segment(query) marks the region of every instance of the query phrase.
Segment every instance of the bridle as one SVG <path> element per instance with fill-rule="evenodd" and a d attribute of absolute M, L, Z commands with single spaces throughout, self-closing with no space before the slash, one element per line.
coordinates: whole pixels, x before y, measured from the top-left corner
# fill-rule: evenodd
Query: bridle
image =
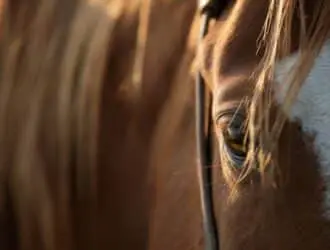
<path fill-rule="evenodd" d="M 212 132 L 211 128 L 212 124 L 212 118 L 210 117 L 211 111 L 211 105 L 208 105 L 208 112 L 205 112 L 206 95 L 208 94 L 211 99 L 211 95 L 206 91 L 204 79 L 198 71 L 196 78 L 196 140 L 197 144 L 198 170 L 199 185 L 200 189 L 201 205 L 203 220 L 203 226 L 205 242 L 205 250 L 219 250 L 220 246 L 218 230 L 214 210 L 212 194 L 212 167 L 211 169 L 212 161 Z M 224 9 L 228 0 L 199 0 L 198 5 L 200 8 L 202 17 L 200 29 L 199 44 L 205 36 L 207 34 L 210 20 L 218 17 Z"/>

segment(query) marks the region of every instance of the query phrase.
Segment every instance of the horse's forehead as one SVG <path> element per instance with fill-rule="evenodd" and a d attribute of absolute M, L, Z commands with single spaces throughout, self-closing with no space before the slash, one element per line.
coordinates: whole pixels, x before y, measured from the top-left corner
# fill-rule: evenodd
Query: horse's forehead
<path fill-rule="evenodd" d="M 330 216 L 330 97 L 330 40 L 324 46 L 319 55 L 316 59 L 314 65 L 308 75 L 302 86 L 294 103 L 288 114 L 287 114 L 291 121 L 296 121 L 300 123 L 303 131 L 307 134 L 313 137 L 313 141 L 314 151 L 317 156 L 321 169 L 320 171 L 326 188 L 325 197 L 325 207 L 328 218 Z M 279 104 L 283 104 L 285 94 L 287 91 L 288 85 L 285 84 L 290 71 L 298 60 L 298 54 L 292 54 L 292 55 L 284 59 L 277 64 L 275 74 L 276 80 L 275 91 L 276 100 Z"/>
<path fill-rule="evenodd" d="M 256 6 L 249 1 L 238 1 L 233 4 L 231 11 L 227 12 L 212 28 L 207 38 L 204 43 L 204 47 L 202 56 L 204 63 L 204 68 L 212 74 L 212 87 L 217 87 L 216 85 L 220 83 L 222 78 L 225 78 L 229 75 L 236 75 L 244 72 L 244 74 L 253 69 L 256 63 L 260 60 L 264 45 L 257 42 L 263 27 L 266 16 L 268 4 L 268 1 L 261 0 Z"/>

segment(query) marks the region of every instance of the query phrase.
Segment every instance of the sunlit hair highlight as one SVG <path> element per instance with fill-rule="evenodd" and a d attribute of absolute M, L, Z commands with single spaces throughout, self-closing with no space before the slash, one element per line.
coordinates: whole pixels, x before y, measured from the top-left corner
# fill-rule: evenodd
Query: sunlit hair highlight
<path fill-rule="evenodd" d="M 307 76 L 318 54 L 329 35 L 330 27 L 330 2 L 326 0 L 321 0 L 315 1 L 315 6 L 308 24 L 306 22 L 305 0 L 270 0 L 267 15 L 259 42 L 264 44 L 266 49 L 264 55 L 256 72 L 256 85 L 249 112 L 249 124 L 248 131 L 250 139 L 249 154 L 247 161 L 248 168 L 254 168 L 257 160 L 258 169 L 263 174 L 268 167 L 276 165 L 276 155 L 279 137 L 286 119 L 283 114 L 288 114 L 303 82 Z M 282 59 L 289 54 L 292 40 L 292 33 L 295 19 L 294 15 L 299 16 L 299 44 L 298 51 L 299 59 L 295 65 L 294 65 L 282 84 L 286 84 L 288 88 L 282 108 L 284 112 L 277 114 L 277 118 L 271 125 L 271 119 L 270 114 L 273 98 L 274 98 L 268 85 L 274 81 L 275 66 L 278 60 Z"/>
<path fill-rule="evenodd" d="M 0 197 L 10 197 L 17 224 L 19 249 L 74 249 L 74 224 L 71 210 L 76 201 L 94 199 L 96 177 L 95 170 L 98 138 L 100 98 L 113 22 L 112 16 L 114 12 L 108 11 L 107 1 L 60 0 L 17 0 L 7 2 L 2 12 L 3 16 L 1 28 L 0 65 Z M 5 202 L 3 199 L 0 203 L 0 212 L 5 209 Z"/>

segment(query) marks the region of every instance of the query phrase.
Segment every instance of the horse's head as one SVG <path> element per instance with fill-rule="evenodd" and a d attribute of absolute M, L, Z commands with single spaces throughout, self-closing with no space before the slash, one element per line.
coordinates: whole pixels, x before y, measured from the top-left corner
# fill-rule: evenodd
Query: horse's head
<path fill-rule="evenodd" d="M 221 249 L 227 250 L 246 249 L 329 249 L 330 226 L 329 222 L 330 206 L 330 175 L 330 105 L 328 97 L 330 90 L 329 78 L 330 66 L 330 45 L 328 38 L 330 27 L 330 3 L 324 0 L 310 1 L 237 0 L 231 2 L 216 21 L 210 25 L 210 30 L 200 49 L 202 60 L 201 72 L 211 90 L 213 98 L 213 120 L 220 154 L 221 176 L 217 183 L 216 200 L 220 201 L 219 217 Z"/>

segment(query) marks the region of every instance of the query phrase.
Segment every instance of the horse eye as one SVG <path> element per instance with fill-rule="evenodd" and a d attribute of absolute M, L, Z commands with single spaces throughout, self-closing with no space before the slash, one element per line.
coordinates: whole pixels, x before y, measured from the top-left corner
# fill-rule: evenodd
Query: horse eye
<path fill-rule="evenodd" d="M 242 167 L 245 161 L 247 155 L 248 149 L 248 139 L 246 135 L 246 120 L 244 115 L 235 112 L 235 114 L 228 114 L 220 117 L 221 121 L 220 121 L 222 125 L 219 125 L 222 127 L 221 132 L 221 138 L 223 141 L 223 149 L 228 157 L 227 157 L 235 167 L 240 168 Z"/>

